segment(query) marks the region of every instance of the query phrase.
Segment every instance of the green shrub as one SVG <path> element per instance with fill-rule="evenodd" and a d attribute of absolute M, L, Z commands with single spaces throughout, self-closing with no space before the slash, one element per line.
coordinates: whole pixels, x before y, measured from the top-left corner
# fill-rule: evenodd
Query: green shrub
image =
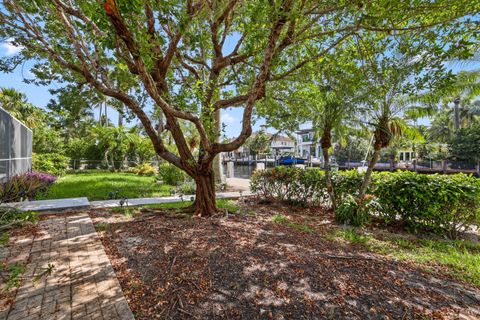
<path fill-rule="evenodd" d="M 194 195 L 196 192 L 196 185 L 194 181 L 184 181 L 179 187 L 178 185 L 177 192 L 178 194 L 189 195 Z"/>
<path fill-rule="evenodd" d="M 163 183 L 171 185 L 178 185 L 184 182 L 186 178 L 186 174 L 182 170 L 175 166 L 167 163 L 164 163 L 159 166 L 158 173 L 160 178 L 163 182 Z"/>
<path fill-rule="evenodd" d="M 328 199 L 328 195 L 325 189 L 325 180 L 323 171 L 317 170 L 305 170 L 300 168 L 280 166 L 269 170 L 255 171 L 251 179 L 251 190 L 263 199 L 275 200 L 300 205 L 315 205 L 324 202 Z"/>
<path fill-rule="evenodd" d="M 452 238 L 457 237 L 458 233 L 472 225 L 480 225 L 480 179 L 465 174 L 445 175 L 428 175 L 405 171 L 373 173 L 368 192 L 376 198 L 367 197 L 361 201 L 355 198 L 363 178 L 362 174 L 354 170 L 338 172 L 332 176 L 333 183 L 339 207 L 335 213 L 338 221 L 356 225 L 363 225 L 369 220 L 372 214 L 382 219 L 387 223 L 398 221 L 404 224 L 406 228 L 412 231 L 428 231 L 445 235 Z M 304 170 L 292 167 L 278 167 L 273 169 L 255 172 L 251 179 L 251 189 L 259 198 L 301 205 L 317 205 L 328 201 L 323 173 L 317 169 Z"/>
<path fill-rule="evenodd" d="M 220 209 L 224 209 L 228 211 L 229 213 L 234 214 L 238 213 L 240 212 L 240 208 L 234 201 L 226 199 L 218 199 L 216 202 L 217 207 Z"/>
<path fill-rule="evenodd" d="M 336 210 L 335 213 L 336 220 L 339 222 L 358 227 L 363 226 L 369 222 L 373 214 L 378 213 L 381 208 L 379 204 L 373 196 L 369 195 L 362 199 L 359 199 L 351 195 L 348 195 Z"/>
<path fill-rule="evenodd" d="M 427 230 L 437 233 L 443 233 L 452 238 L 456 238 L 459 232 L 471 225 L 478 224 L 478 218 L 480 214 L 480 180 L 472 176 L 463 174 L 447 175 L 424 175 L 411 172 L 398 172 L 393 174 L 379 173 L 375 182 L 376 192 L 382 207 L 382 216 L 387 222 L 397 220 L 405 223 L 406 227 L 412 231 Z"/>
<path fill-rule="evenodd" d="M 338 202 L 340 203 L 344 201 L 347 201 L 350 196 L 355 196 L 358 194 L 358 190 L 363 180 L 363 174 L 358 172 L 357 170 L 350 170 L 346 171 L 342 171 L 332 176 L 333 183 L 335 190 L 335 194 Z M 375 181 L 375 178 L 371 179 Z M 367 190 L 370 192 L 372 190 Z"/>
<path fill-rule="evenodd" d="M 70 159 L 63 155 L 57 153 L 53 153 L 37 154 L 34 153 L 32 156 L 32 166 L 35 171 L 48 173 L 59 176 L 65 174 L 69 165 Z"/>

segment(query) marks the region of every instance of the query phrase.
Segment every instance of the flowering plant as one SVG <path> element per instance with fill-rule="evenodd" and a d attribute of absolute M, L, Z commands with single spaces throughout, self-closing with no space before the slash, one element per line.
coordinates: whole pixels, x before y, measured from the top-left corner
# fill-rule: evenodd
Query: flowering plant
<path fill-rule="evenodd" d="M 16 202 L 27 199 L 33 200 L 39 192 L 45 192 L 51 184 L 55 182 L 57 178 L 51 174 L 36 172 L 32 172 L 28 173 L 13 176 L 12 178 L 3 183 L 0 183 L 0 203 L 7 202 Z"/>

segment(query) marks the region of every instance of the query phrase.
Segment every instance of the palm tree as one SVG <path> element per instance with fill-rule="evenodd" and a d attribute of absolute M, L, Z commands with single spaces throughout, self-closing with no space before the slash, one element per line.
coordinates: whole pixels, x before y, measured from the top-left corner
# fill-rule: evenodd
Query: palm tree
<path fill-rule="evenodd" d="M 40 125 L 46 120 L 46 116 L 45 112 L 41 109 L 28 102 L 25 94 L 18 91 L 12 88 L 0 88 L 0 105 L 13 116 L 23 123 L 28 127 L 32 129 Z"/>
<path fill-rule="evenodd" d="M 275 98 L 267 101 L 265 113 L 270 124 L 282 131 L 288 132 L 294 127 L 298 127 L 299 123 L 310 121 L 314 130 L 314 141 L 320 141 L 322 151 L 326 185 L 330 200 L 331 207 L 334 211 L 337 206 L 337 201 L 332 180 L 330 159 L 334 139 L 342 140 L 347 128 L 353 126 L 354 114 L 358 111 L 362 95 L 362 74 L 358 65 L 352 58 L 355 49 L 346 43 L 338 52 L 334 58 L 325 59 L 319 64 L 315 63 L 307 66 L 299 76 L 296 82 L 285 82 L 276 84 L 271 93 Z M 271 110 L 279 110 L 280 112 L 274 114 Z M 274 104 L 278 105 L 274 109 L 270 106 Z M 258 109 L 262 112 L 262 106 Z"/>
<path fill-rule="evenodd" d="M 104 159 L 106 164 L 113 172 L 116 168 L 115 161 L 123 161 L 126 154 L 130 146 L 131 138 L 132 134 L 125 129 L 125 127 L 112 127 L 114 126 L 105 127 L 98 124 L 93 130 L 97 140 L 98 145 L 104 154 Z"/>
<path fill-rule="evenodd" d="M 407 126 L 405 121 L 401 118 L 408 109 L 412 108 L 411 100 L 410 96 L 413 90 L 413 86 L 409 86 L 412 76 L 422 71 L 422 64 L 417 65 L 416 60 L 412 60 L 409 55 L 394 52 L 392 56 L 387 58 L 383 56 L 374 55 L 369 58 L 369 67 L 364 69 L 366 82 L 364 101 L 365 108 L 366 113 L 370 119 L 368 125 L 373 128 L 373 151 L 369 162 L 361 185 L 359 189 L 359 199 L 363 199 L 366 194 L 374 168 L 380 157 L 381 150 L 389 146 L 393 138 L 400 136 L 404 133 Z"/>
<path fill-rule="evenodd" d="M 473 71 L 463 71 L 457 74 L 453 81 L 437 90 L 427 92 L 418 96 L 416 102 L 436 112 L 435 119 L 438 117 L 440 122 L 447 123 L 447 117 L 442 114 L 448 114 L 448 125 L 451 131 L 466 127 L 474 123 L 479 122 L 480 108 L 480 102 L 476 100 L 480 93 L 480 71 L 477 70 Z M 454 108 L 449 107 L 453 102 Z M 444 129 L 448 126 L 444 125 Z M 450 133 L 445 136 L 450 136 Z"/>
<path fill-rule="evenodd" d="M 337 201 L 331 176 L 331 170 L 330 157 L 333 144 L 331 139 L 334 134 L 338 140 L 342 139 L 346 128 L 350 125 L 355 108 L 355 84 L 349 83 L 342 81 L 333 86 L 326 87 L 317 85 L 313 91 L 316 96 L 315 100 L 311 101 L 309 107 L 311 110 L 312 124 L 315 131 L 315 141 L 319 139 L 322 150 L 324 165 L 326 186 L 330 199 L 331 207 L 334 211 L 337 207 Z"/>

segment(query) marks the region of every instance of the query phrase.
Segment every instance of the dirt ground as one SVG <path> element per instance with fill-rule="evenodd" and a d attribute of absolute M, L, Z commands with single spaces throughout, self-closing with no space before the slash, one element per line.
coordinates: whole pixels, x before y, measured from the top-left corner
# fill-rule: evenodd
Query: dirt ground
<path fill-rule="evenodd" d="M 413 263 L 399 262 L 363 251 L 362 247 L 330 241 L 324 236 L 335 227 L 332 214 L 320 208 L 301 209 L 271 205 L 257 205 L 253 202 L 243 204 L 239 214 L 222 215 L 212 218 L 192 218 L 176 214 L 174 210 L 147 210 L 133 217 L 98 209 L 90 213 L 102 240 L 130 306 L 137 319 L 374 319 L 480 319 L 480 289 L 453 280 L 441 274 L 428 273 Z M 288 215 L 292 221 L 312 227 L 313 232 L 302 231 L 271 220 L 274 214 Z"/>

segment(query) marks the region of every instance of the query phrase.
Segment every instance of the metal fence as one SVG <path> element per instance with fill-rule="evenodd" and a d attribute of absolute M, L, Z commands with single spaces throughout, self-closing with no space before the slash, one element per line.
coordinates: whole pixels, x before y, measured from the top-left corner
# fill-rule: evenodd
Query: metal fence
<path fill-rule="evenodd" d="M 0 106 L 0 181 L 8 179 L 14 175 L 30 171 L 32 166 L 32 131 L 11 115 L 2 108 Z"/>
<path fill-rule="evenodd" d="M 466 161 L 454 161 L 446 160 L 440 161 L 428 160 L 426 161 L 414 161 L 405 163 L 399 162 L 392 163 L 386 162 L 378 162 L 373 169 L 380 171 L 397 170 L 407 170 L 428 173 L 460 173 L 458 172 L 480 174 L 480 162 Z M 345 169 L 352 169 L 369 164 L 361 161 L 338 161 L 337 163 L 340 168 Z"/>

